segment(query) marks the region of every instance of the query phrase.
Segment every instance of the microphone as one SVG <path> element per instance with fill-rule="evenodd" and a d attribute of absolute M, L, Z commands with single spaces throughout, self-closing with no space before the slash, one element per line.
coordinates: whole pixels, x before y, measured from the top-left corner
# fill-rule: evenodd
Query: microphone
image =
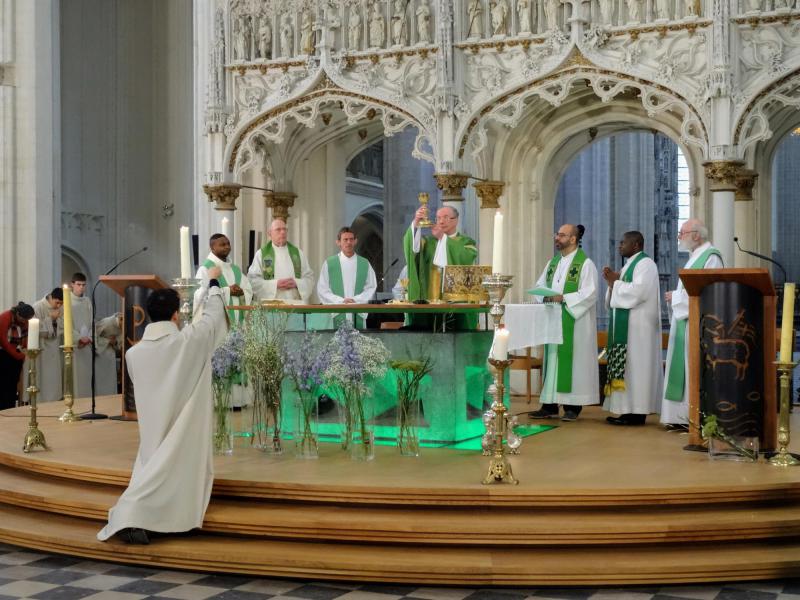
<path fill-rule="evenodd" d="M 80 417 L 85 420 L 107 419 L 107 415 L 101 414 L 96 412 L 96 374 L 95 370 L 96 348 L 96 328 L 95 324 L 96 318 L 96 307 L 95 292 L 100 282 L 98 278 L 93 287 L 91 295 L 92 318 L 91 341 L 91 412 Z M 136 256 L 148 250 L 147 245 L 122 259 L 107 271 L 104 275 L 108 275 L 115 271 L 118 267 Z"/>
<path fill-rule="evenodd" d="M 400 258 L 399 257 L 394 259 L 384 273 L 384 274 L 380 279 L 378 283 L 380 284 L 384 283 L 386 276 L 391 268 L 399 262 Z"/>
<path fill-rule="evenodd" d="M 734 236 L 733 239 L 737 246 L 740 251 L 747 254 L 772 263 L 778 267 L 782 273 L 784 278 L 784 285 L 787 280 L 787 274 L 784 268 L 780 263 L 773 259 L 764 255 L 751 251 L 743 249 L 739 244 L 738 237 Z"/>

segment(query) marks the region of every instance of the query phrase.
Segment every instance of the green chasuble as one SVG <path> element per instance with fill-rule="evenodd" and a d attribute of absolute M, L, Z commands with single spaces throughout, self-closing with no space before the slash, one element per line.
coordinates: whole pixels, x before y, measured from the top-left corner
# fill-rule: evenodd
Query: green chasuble
<path fill-rule="evenodd" d="M 229 287 L 234 284 L 241 287 L 242 275 L 242 271 L 238 266 L 232 263 L 228 263 L 234 274 L 234 281 L 229 283 L 221 272 L 217 279 L 221 288 Z M 245 311 L 228 309 L 228 315 L 229 319 L 232 324 L 240 324 L 244 321 Z M 230 305 L 242 306 L 245 301 L 245 296 L 236 296 L 230 295 Z M 206 259 L 203 265 L 207 270 L 217 265 L 211 259 Z"/>
<path fill-rule="evenodd" d="M 327 261 L 329 286 L 332 292 L 338 296 L 345 297 L 341 264 L 338 254 L 328 258 Z M 369 262 L 363 256 L 357 256 L 356 273 L 356 277 L 354 285 L 354 296 L 363 292 L 369 269 Z M 346 319 L 346 314 L 339 314 L 333 318 L 334 327 L 338 329 Z M 355 327 L 359 329 L 364 329 L 364 320 L 361 314 L 356 313 L 354 316 Z"/>
<path fill-rule="evenodd" d="M 673 345 L 673 349 L 666 382 L 665 399 L 679 402 L 683 399 L 685 384 L 685 364 L 686 334 L 688 319 L 678 319 L 676 323 L 676 327 Z M 709 258 L 714 255 L 718 256 L 722 260 L 720 252 L 715 247 L 708 247 L 687 269 L 703 269 Z"/>
<path fill-rule="evenodd" d="M 561 304 L 563 342 L 557 346 L 558 363 L 556 386 L 556 391 L 560 393 L 568 393 L 572 391 L 572 367 L 574 343 L 574 335 L 575 319 L 567 309 L 566 304 Z M 583 249 L 579 248 L 573 258 L 567 273 L 567 277 L 561 295 L 577 292 L 580 286 L 580 276 L 583 265 L 587 258 Z M 558 253 L 550 262 L 546 275 L 546 286 L 552 289 L 553 279 L 557 268 L 562 256 Z"/>
<path fill-rule="evenodd" d="M 269 280 L 274 279 L 275 259 L 274 249 L 271 241 L 261 248 L 262 270 L 262 275 L 265 280 Z M 295 279 L 301 279 L 301 262 L 299 250 L 293 245 L 287 242 L 287 247 L 289 255 L 293 265 Z"/>
<path fill-rule="evenodd" d="M 408 269 L 408 297 L 410 301 L 428 300 L 428 285 L 438 240 L 432 236 L 423 236 L 420 242 L 420 253 L 414 253 L 412 229 L 409 227 L 404 236 L 403 243 L 405 257 Z M 471 238 L 458 233 L 448 238 L 446 247 L 447 255 L 447 264 L 452 265 L 471 265 L 475 263 L 478 254 L 476 241 Z M 457 329 L 471 330 L 477 328 L 478 316 L 473 314 L 467 315 L 458 314 L 455 319 Z"/>

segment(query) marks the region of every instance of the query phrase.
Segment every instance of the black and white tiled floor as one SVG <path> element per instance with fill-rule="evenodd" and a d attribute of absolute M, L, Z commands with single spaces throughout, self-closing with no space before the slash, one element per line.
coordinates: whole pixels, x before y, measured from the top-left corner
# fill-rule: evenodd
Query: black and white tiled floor
<path fill-rule="evenodd" d="M 124 566 L 30 551 L 0 544 L 0 599 L 73 600 L 129 600 L 152 599 L 199 600 L 258 600 L 268 598 L 306 600 L 521 600 L 529 599 L 606 600 L 800 600 L 800 579 L 745 583 L 615 588 L 498 588 L 490 589 L 381 584 L 324 583 L 225 575 L 214 575 Z"/>

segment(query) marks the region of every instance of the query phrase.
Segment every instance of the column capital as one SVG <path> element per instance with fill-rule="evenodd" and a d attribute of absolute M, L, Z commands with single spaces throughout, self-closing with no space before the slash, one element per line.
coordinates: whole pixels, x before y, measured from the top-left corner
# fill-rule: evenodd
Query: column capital
<path fill-rule="evenodd" d="M 216 203 L 215 210 L 226 211 L 236 211 L 236 200 L 239 196 L 241 186 L 238 184 L 205 184 L 202 189 L 208 197 L 209 201 Z"/>
<path fill-rule="evenodd" d="M 481 202 L 480 209 L 496 209 L 500 207 L 498 201 L 504 190 L 505 182 L 501 181 L 478 181 L 472 184 L 476 191 L 477 195 Z"/>
<path fill-rule="evenodd" d="M 740 168 L 736 176 L 736 182 L 735 201 L 753 201 L 753 191 L 756 181 L 759 176 L 757 171 L 750 169 Z"/>
<path fill-rule="evenodd" d="M 290 215 L 289 210 L 294 204 L 297 194 L 290 192 L 284 192 L 268 191 L 263 194 L 266 206 L 270 208 L 272 212 L 272 219 L 282 219 L 287 222 Z"/>
<path fill-rule="evenodd" d="M 435 173 L 434 177 L 437 183 L 437 187 L 442 191 L 442 202 L 464 202 L 463 189 L 467 186 L 469 174 L 461 172 L 443 172 L 441 173 Z"/>
<path fill-rule="evenodd" d="M 742 167 L 744 163 L 740 161 L 724 160 L 718 161 L 708 161 L 703 163 L 705 170 L 705 175 L 709 182 L 709 188 L 712 192 L 717 191 L 734 191 L 738 188 L 736 181 L 738 172 Z"/>

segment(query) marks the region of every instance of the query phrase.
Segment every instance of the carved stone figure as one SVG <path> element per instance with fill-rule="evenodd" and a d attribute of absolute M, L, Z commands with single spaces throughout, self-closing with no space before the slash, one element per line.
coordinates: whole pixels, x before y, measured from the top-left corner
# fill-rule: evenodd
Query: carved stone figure
<path fill-rule="evenodd" d="M 600 9 L 601 15 L 601 25 L 607 25 L 611 24 L 613 16 L 614 6 L 614 0 L 599 0 Z"/>
<path fill-rule="evenodd" d="M 491 14 L 492 30 L 493 35 L 501 35 L 506 33 L 506 21 L 508 10 L 507 0 L 497 0 L 492 6 L 490 12 Z"/>
<path fill-rule="evenodd" d="M 244 24 L 244 17 L 242 17 L 238 19 L 237 18 L 235 30 L 233 35 L 234 57 L 235 60 L 246 60 Z"/>
<path fill-rule="evenodd" d="M 774 5 L 775 10 L 790 9 L 793 4 L 793 0 L 775 0 Z"/>
<path fill-rule="evenodd" d="M 628 11 L 628 23 L 640 23 L 640 14 L 641 10 L 642 0 L 626 0 Z"/>
<path fill-rule="evenodd" d="M 517 8 L 519 31 L 522 33 L 526 33 L 531 32 L 530 13 L 530 0 L 518 0 L 517 4 Z"/>
<path fill-rule="evenodd" d="M 548 30 L 553 30 L 558 29 L 558 0 L 544 0 L 544 9 Z"/>
<path fill-rule="evenodd" d="M 431 42 L 430 35 L 430 20 L 431 12 L 427 0 L 421 0 L 416 10 L 417 24 L 417 38 L 419 43 L 427 44 Z"/>
<path fill-rule="evenodd" d="M 351 6 L 348 23 L 348 38 L 349 42 L 348 47 L 351 50 L 359 50 L 362 25 L 362 20 L 358 8 L 355 6 Z"/>
<path fill-rule="evenodd" d="M 384 45 L 385 37 L 385 20 L 381 13 L 380 4 L 377 2 L 372 5 L 372 13 L 369 25 L 369 41 L 371 47 L 381 47 Z"/>
<path fill-rule="evenodd" d="M 468 16 L 467 38 L 474 37 L 482 37 L 482 25 L 481 27 L 483 9 L 481 4 L 481 0 L 470 0 L 467 10 Z"/>
<path fill-rule="evenodd" d="M 242 16 L 241 20 L 242 26 L 242 33 L 244 49 L 243 60 L 250 60 L 251 56 L 252 41 L 253 35 L 251 19 L 249 16 Z"/>
<path fill-rule="evenodd" d="M 284 12 L 281 17 L 280 36 L 281 56 L 285 57 L 289 57 L 293 56 L 293 37 L 294 33 L 291 21 L 291 17 L 288 12 Z"/>
<path fill-rule="evenodd" d="M 749 13 L 750 12 L 760 12 L 762 7 L 761 4 L 761 0 L 748 0 L 747 4 Z"/>
<path fill-rule="evenodd" d="M 697 9 L 697 0 L 686 0 L 685 9 L 686 7 L 686 17 L 697 17 L 698 14 Z"/>
<path fill-rule="evenodd" d="M 668 20 L 671 18 L 670 11 L 670 0 L 656 0 L 656 5 L 657 19 L 662 20 Z"/>
<path fill-rule="evenodd" d="M 300 40 L 301 52 L 307 55 L 311 55 L 314 51 L 313 36 L 313 25 L 310 11 L 306 9 L 301 12 Z"/>
<path fill-rule="evenodd" d="M 264 13 L 260 18 L 260 23 L 258 31 L 258 57 L 264 59 L 269 59 L 271 56 L 272 30 L 270 22 L 270 16 Z"/>
<path fill-rule="evenodd" d="M 405 13 L 406 7 L 403 0 L 395 0 L 393 5 L 392 24 L 392 41 L 394 45 L 406 45 L 407 33 L 405 25 L 406 17 Z"/>

